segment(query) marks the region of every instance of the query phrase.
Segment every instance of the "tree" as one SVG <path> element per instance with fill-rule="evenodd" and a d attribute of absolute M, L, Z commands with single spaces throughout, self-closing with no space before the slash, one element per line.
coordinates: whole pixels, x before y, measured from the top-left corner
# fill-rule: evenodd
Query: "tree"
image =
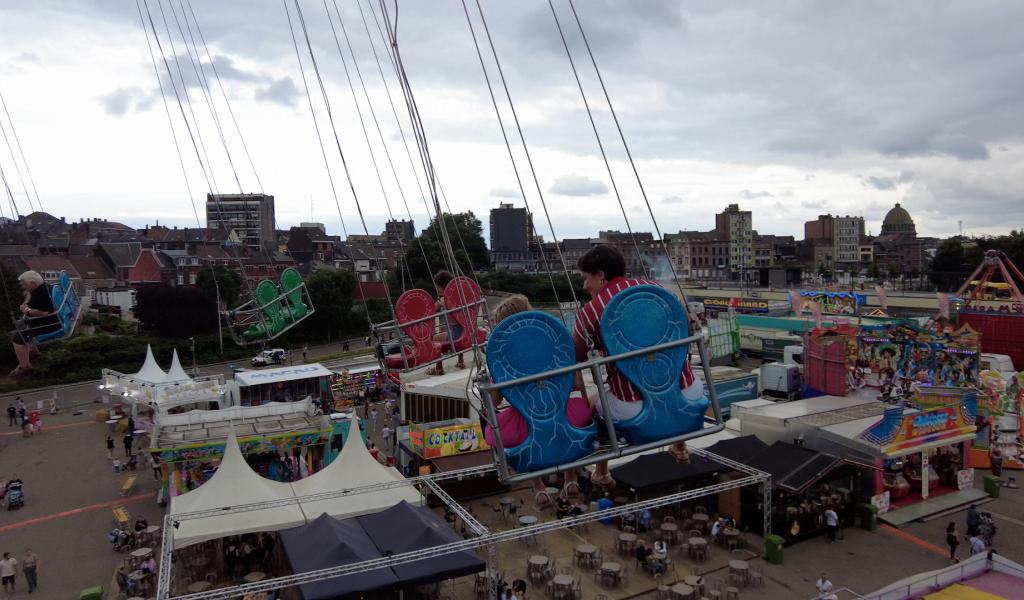
<path fill-rule="evenodd" d="M 466 274 L 486 268 L 489 264 L 489 257 L 486 245 L 482 235 L 482 224 L 471 211 L 457 214 L 443 213 L 443 220 L 459 269 Z M 448 268 L 450 261 L 445 247 L 440 225 L 435 217 L 427 229 L 408 245 L 403 259 L 416 286 L 432 290 L 431 274 Z"/>
<path fill-rule="evenodd" d="M 868 266 L 867 272 L 867 276 L 872 279 L 877 280 L 881 275 L 880 270 L 876 264 L 873 263 Z"/>
<path fill-rule="evenodd" d="M 352 308 L 353 303 L 352 298 L 356 283 L 356 277 L 352 271 L 337 269 L 322 269 L 306 278 L 306 286 L 316 312 L 304 322 L 306 334 L 311 338 L 318 339 L 336 336 L 342 332 L 353 330 L 355 325 Z"/>
<path fill-rule="evenodd" d="M 243 284 L 243 279 L 238 272 L 223 266 L 219 265 L 209 269 L 204 269 L 197 274 L 196 285 L 204 301 L 215 305 L 217 297 L 217 287 L 219 287 L 220 300 L 229 308 L 234 307 L 239 297 Z"/>
<path fill-rule="evenodd" d="M 6 264 L 0 265 L 0 277 L 2 277 L 2 286 L 4 289 L 4 297 L 0 305 L 0 327 L 3 327 L 3 331 L 10 331 L 15 328 L 14 317 L 20 314 L 19 308 L 24 299 L 24 294 L 18 281 L 18 274 L 13 268 Z"/>

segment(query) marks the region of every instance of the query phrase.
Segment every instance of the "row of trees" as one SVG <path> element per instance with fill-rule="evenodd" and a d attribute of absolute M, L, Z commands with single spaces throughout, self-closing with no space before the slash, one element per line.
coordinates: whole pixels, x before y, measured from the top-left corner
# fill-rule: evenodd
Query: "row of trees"
<path fill-rule="evenodd" d="M 989 250 L 997 250 L 1005 253 L 1010 260 L 1020 268 L 1024 268 L 1024 231 L 1013 230 L 1007 235 L 989 237 L 973 240 L 957 237 L 946 240 L 940 245 L 931 264 L 930 277 L 940 291 L 955 292 L 966 280 L 974 270 L 983 260 L 985 252 Z M 1017 281 L 1017 285 L 1024 285 L 1024 282 Z"/>

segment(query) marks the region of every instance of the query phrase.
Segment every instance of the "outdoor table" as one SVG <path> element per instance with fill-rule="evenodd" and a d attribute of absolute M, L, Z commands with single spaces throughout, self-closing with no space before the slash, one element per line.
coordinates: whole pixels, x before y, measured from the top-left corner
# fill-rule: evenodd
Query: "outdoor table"
<path fill-rule="evenodd" d="M 195 582 L 188 586 L 187 590 L 191 593 L 197 593 L 209 590 L 213 585 L 209 582 L 204 580 L 200 580 Z"/>
<path fill-rule="evenodd" d="M 531 515 L 523 515 L 519 517 L 519 521 L 520 525 L 525 526 L 535 525 L 538 521 L 538 517 Z"/>
<path fill-rule="evenodd" d="M 593 566 L 592 561 L 596 555 L 597 551 L 597 547 L 590 544 L 579 544 L 575 550 L 575 556 L 579 565 L 585 565 L 589 567 Z"/>
<path fill-rule="evenodd" d="M 623 552 L 630 552 L 634 549 L 637 538 L 637 534 L 627 533 L 622 533 L 618 535 L 619 550 Z"/>
<path fill-rule="evenodd" d="M 675 542 L 677 536 L 678 530 L 678 525 L 673 522 L 667 522 L 660 525 L 660 529 L 665 535 L 666 533 L 666 538 L 672 542 Z"/>
<path fill-rule="evenodd" d="M 701 596 L 705 595 L 705 587 L 703 579 L 701 576 L 691 575 L 684 578 L 683 583 L 691 587 Z"/>
<path fill-rule="evenodd" d="M 603 562 L 599 568 L 600 574 L 610 578 L 613 584 L 617 585 L 620 579 L 621 571 L 621 564 L 614 562 Z"/>
<path fill-rule="evenodd" d="M 560 493 L 559 488 L 553 487 L 545 487 L 545 493 L 552 499 L 556 498 Z"/>
<path fill-rule="evenodd" d="M 143 547 L 135 550 L 131 552 L 131 556 L 135 558 L 145 558 L 151 554 L 152 554 L 152 549 L 147 547 Z"/>
<path fill-rule="evenodd" d="M 243 579 L 248 583 L 253 583 L 261 581 L 266 578 L 266 574 L 262 572 L 258 571 L 254 571 L 244 576 Z"/>
<path fill-rule="evenodd" d="M 709 516 L 705 513 L 699 513 L 691 516 L 691 518 L 694 522 L 700 531 L 705 532 L 709 520 Z"/>
<path fill-rule="evenodd" d="M 723 535 L 729 547 L 738 546 L 740 539 L 740 532 L 737 528 L 728 527 L 723 529 Z"/>
<path fill-rule="evenodd" d="M 571 595 L 571 591 L 575 580 L 572 575 L 564 574 L 559 574 L 554 577 L 552 581 L 554 586 L 555 596 L 557 598 L 566 595 L 566 596 Z"/>
<path fill-rule="evenodd" d="M 749 572 L 749 566 L 747 561 L 741 560 L 730 560 L 729 565 L 730 573 L 734 573 L 738 575 L 743 583 L 745 584 L 747 580 Z"/>
<path fill-rule="evenodd" d="M 129 580 L 139 581 L 145 578 L 145 573 L 140 570 L 133 570 L 128 576 Z"/>
<path fill-rule="evenodd" d="M 138 437 L 147 433 L 147 430 L 138 429 L 133 431 L 133 435 L 134 437 Z"/>
<path fill-rule="evenodd" d="M 684 583 L 677 583 L 670 588 L 673 593 L 683 598 L 692 600 L 694 592 L 694 588 Z"/>
<path fill-rule="evenodd" d="M 111 418 L 106 421 L 108 435 L 114 433 L 114 429 L 116 425 L 121 419 Z"/>
<path fill-rule="evenodd" d="M 700 537 L 692 537 L 688 539 L 689 549 L 692 556 L 696 557 L 699 555 L 706 557 L 707 547 L 707 539 Z"/>

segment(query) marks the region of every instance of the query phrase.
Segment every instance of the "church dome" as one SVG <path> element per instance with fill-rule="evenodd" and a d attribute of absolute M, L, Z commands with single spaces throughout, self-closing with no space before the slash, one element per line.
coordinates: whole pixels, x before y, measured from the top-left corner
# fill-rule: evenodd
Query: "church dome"
<path fill-rule="evenodd" d="M 916 234 L 916 230 L 914 222 L 908 211 L 901 207 L 900 203 L 896 203 L 895 207 L 888 211 L 883 221 L 882 228 L 882 233 L 903 233 Z"/>

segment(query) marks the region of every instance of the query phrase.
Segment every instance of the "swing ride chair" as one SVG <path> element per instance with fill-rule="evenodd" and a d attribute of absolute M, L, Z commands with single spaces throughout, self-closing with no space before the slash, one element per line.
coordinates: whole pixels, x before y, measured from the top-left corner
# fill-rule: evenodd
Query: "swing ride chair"
<path fill-rule="evenodd" d="M 685 310 L 670 292 L 657 286 L 641 285 L 621 291 L 609 302 L 601 322 L 601 331 L 610 355 L 576 363 L 571 335 L 558 318 L 540 311 L 526 311 L 506 318 L 491 332 L 488 365 L 493 384 L 483 372 L 476 382 L 488 423 L 494 431 L 494 453 L 499 479 L 505 483 L 518 483 L 716 433 L 725 429 L 714 385 L 706 385 L 707 396 L 696 400 L 684 399 L 678 384 L 690 344 L 697 344 L 705 381 L 712 382 L 709 355 L 702 335 L 689 335 Z M 601 367 L 613 363 L 641 393 L 643 406 L 639 415 L 616 424 L 610 419 L 603 420 L 608 442 L 598 445 L 598 420 L 584 428 L 575 428 L 566 419 L 566 405 L 576 372 L 590 371 L 604 415 L 611 414 L 607 392 L 602 382 Z M 489 398 L 490 391 L 498 391 L 527 421 L 530 433 L 525 441 L 513 448 L 504 448 L 498 425 L 497 410 Z M 714 424 L 705 428 L 705 415 L 710 405 Z"/>
<path fill-rule="evenodd" d="M 300 274 L 295 269 L 289 268 L 282 271 L 279 285 L 270 280 L 263 280 L 257 286 L 252 299 L 235 308 L 221 313 L 227 324 L 227 328 L 236 344 L 243 346 L 267 342 L 277 338 L 313 314 L 315 310 L 307 288 Z"/>
<path fill-rule="evenodd" d="M 408 373 L 439 363 L 455 354 L 485 348 L 489 326 L 485 300 L 476 282 L 466 277 L 458 277 L 450 282 L 442 295 L 446 308 L 438 312 L 434 298 L 422 288 L 409 290 L 401 295 L 395 305 L 396 319 L 374 325 L 371 332 L 376 340 L 378 357 L 384 373 Z M 397 345 L 400 351 L 398 356 L 387 354 L 387 348 Z M 437 333 L 446 333 L 448 341 L 438 342 L 433 339 Z M 393 333 L 396 339 L 389 339 Z"/>
<path fill-rule="evenodd" d="M 31 335 L 36 343 L 43 344 L 49 342 L 65 339 L 71 336 L 80 321 L 82 307 L 75 294 L 72 282 L 66 271 L 61 271 L 57 282 L 49 286 L 51 299 L 55 308 L 54 314 L 58 317 L 60 328 L 56 330 L 39 333 L 33 333 L 48 327 L 50 325 L 32 325 L 45 317 L 30 318 L 25 320 L 26 326 L 17 327 L 18 331 Z"/>

